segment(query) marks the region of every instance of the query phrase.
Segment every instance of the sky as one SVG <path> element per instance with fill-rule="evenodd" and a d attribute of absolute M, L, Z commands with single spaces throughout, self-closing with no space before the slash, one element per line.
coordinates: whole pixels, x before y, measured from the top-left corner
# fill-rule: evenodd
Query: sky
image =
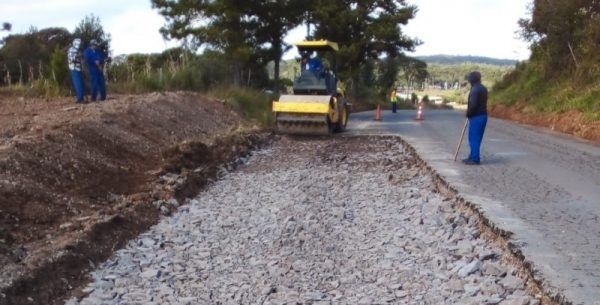
<path fill-rule="evenodd" d="M 179 45 L 176 41 L 165 42 L 159 30 L 164 23 L 164 18 L 151 8 L 150 0 L 4 0 L 0 0 L 0 22 L 10 22 L 12 26 L 12 33 L 20 33 L 27 32 L 32 25 L 40 29 L 51 27 L 63 27 L 72 32 L 84 17 L 91 14 L 99 17 L 105 31 L 111 34 L 112 39 L 111 46 L 114 55 L 136 53 L 145 53 L 160 52 L 167 48 Z M 1 32 L 0 38 L 8 34 Z"/>
<path fill-rule="evenodd" d="M 517 38 L 517 20 L 527 16 L 527 7 L 531 0 L 407 0 L 408 3 L 418 6 L 419 10 L 416 17 L 406 26 L 401 28 L 407 36 L 419 38 L 423 43 L 410 55 L 432 55 L 437 54 L 460 55 L 472 55 L 521 60 L 528 58 L 529 52 L 527 44 Z M 86 15 L 93 14 L 99 17 L 106 32 L 111 33 L 113 54 L 146 53 L 158 52 L 177 45 L 177 41 L 165 41 L 158 31 L 164 23 L 164 18 L 151 8 L 150 0 L 0 0 L 0 22 L 9 22 L 13 25 L 12 33 L 24 33 L 32 26 L 42 29 L 48 27 L 63 27 L 70 31 L 74 30 L 77 25 Z M 303 39 L 306 31 L 304 26 L 292 31 L 285 40 L 290 43 Z M 296 53 L 290 52 L 284 57 L 289 58 L 294 57 Z M 7 32 L 0 32 L 0 37 L 6 36 Z"/>
<path fill-rule="evenodd" d="M 520 18 L 528 17 L 529 0 L 408 0 L 408 3 L 418 6 L 418 11 L 415 19 L 411 20 L 404 30 L 409 37 L 418 37 L 424 43 L 416 49 L 415 55 L 432 55 L 437 54 L 460 55 L 475 55 L 499 58 L 524 60 L 529 57 L 530 52 L 526 43 L 519 39 L 516 33 L 519 28 L 517 23 Z"/>

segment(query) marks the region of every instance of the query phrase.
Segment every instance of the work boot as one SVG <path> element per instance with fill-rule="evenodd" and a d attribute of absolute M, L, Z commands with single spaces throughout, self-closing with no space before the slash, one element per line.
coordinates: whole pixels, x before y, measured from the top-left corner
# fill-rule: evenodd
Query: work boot
<path fill-rule="evenodd" d="M 478 165 L 481 163 L 476 161 L 475 161 L 468 158 L 467 159 L 463 159 L 462 162 L 467 165 Z"/>

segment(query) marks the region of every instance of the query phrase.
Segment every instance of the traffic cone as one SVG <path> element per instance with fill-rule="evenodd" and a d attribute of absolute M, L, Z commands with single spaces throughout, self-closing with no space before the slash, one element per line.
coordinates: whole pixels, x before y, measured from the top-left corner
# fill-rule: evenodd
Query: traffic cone
<path fill-rule="evenodd" d="M 382 120 L 381 107 L 378 103 L 377 108 L 375 112 L 375 116 L 374 120 L 378 121 Z"/>
<path fill-rule="evenodd" d="M 416 117 L 415 120 L 424 120 L 423 108 L 422 103 L 419 103 L 419 104 Z"/>

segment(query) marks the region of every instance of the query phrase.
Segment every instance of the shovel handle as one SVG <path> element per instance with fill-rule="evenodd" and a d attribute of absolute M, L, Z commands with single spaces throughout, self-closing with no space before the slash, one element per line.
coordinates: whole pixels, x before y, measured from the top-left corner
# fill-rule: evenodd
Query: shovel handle
<path fill-rule="evenodd" d="M 468 125 L 468 119 L 466 119 L 462 130 L 460 139 L 458 143 L 454 158 L 455 163 L 456 162 L 459 151 L 463 141 L 467 125 Z"/>

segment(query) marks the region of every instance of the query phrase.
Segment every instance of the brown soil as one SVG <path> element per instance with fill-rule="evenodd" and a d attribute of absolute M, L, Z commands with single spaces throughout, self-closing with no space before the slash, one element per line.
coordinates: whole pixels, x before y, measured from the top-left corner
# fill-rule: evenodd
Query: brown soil
<path fill-rule="evenodd" d="M 582 114 L 576 111 L 572 111 L 560 114 L 539 114 L 527 113 L 523 111 L 523 107 L 518 105 L 514 106 L 493 105 L 490 112 L 492 116 L 525 124 L 548 128 L 555 131 L 570 134 L 582 139 L 585 139 L 593 142 L 600 143 L 600 121 L 594 122 L 586 122 Z"/>
<path fill-rule="evenodd" d="M 180 200 L 197 192 L 218 170 L 219 166 L 250 150 L 261 138 L 239 132 L 240 128 L 247 125 L 237 113 L 222 103 L 191 93 L 168 93 L 137 96 L 119 96 L 106 102 L 77 106 L 69 99 L 48 100 L 0 97 L 0 304 L 56 304 L 85 282 L 87 271 L 125 243 L 158 220 L 160 206 L 165 214 L 179 203 L 173 200 L 165 209 L 164 204 L 171 198 Z"/>

